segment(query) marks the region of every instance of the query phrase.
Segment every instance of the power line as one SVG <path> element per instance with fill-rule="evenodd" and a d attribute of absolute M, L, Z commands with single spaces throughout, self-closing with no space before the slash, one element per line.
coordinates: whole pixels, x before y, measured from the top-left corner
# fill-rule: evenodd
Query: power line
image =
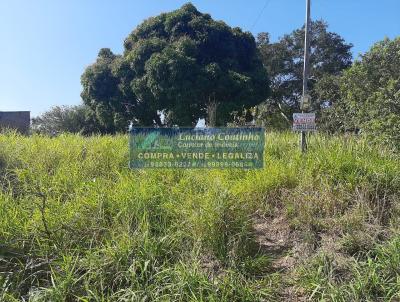
<path fill-rule="evenodd" d="M 250 29 L 250 31 L 252 31 L 264 12 L 266 8 L 269 4 L 272 1 L 270 0 L 266 0 L 264 5 L 254 22 Z"/>

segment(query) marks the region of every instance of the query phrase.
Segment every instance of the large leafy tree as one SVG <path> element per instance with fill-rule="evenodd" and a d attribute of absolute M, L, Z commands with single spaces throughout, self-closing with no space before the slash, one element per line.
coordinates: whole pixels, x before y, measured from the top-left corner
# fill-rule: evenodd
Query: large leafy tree
<path fill-rule="evenodd" d="M 110 126 L 110 130 L 118 130 L 120 121 L 130 121 L 144 125 L 175 125 L 192 126 L 196 124 L 199 118 L 205 118 L 209 124 L 224 125 L 232 118 L 231 113 L 259 104 L 268 96 L 268 83 L 267 74 L 258 55 L 255 39 L 251 34 L 238 28 L 231 28 L 223 22 L 213 20 L 210 15 L 201 13 L 190 3 L 177 10 L 147 19 L 125 39 L 123 56 L 116 56 L 106 49 L 100 52 L 96 63 L 88 67 L 82 77 L 83 90 L 82 98 L 96 113 L 101 121 Z"/>
<path fill-rule="evenodd" d="M 300 110 L 300 104 L 302 92 L 303 65 L 304 47 L 304 26 L 289 34 L 285 35 L 276 42 L 271 44 L 268 33 L 262 33 L 258 35 L 257 44 L 264 64 L 270 77 L 271 85 L 271 95 L 268 101 L 261 108 L 262 118 L 273 126 L 280 125 L 282 126 L 290 124 L 284 121 L 285 119 L 289 120 L 293 112 Z M 310 70 L 309 87 L 313 105 L 312 109 L 318 111 L 326 105 L 317 96 L 314 90 L 315 85 L 322 79 L 329 75 L 338 75 L 352 64 L 351 44 L 347 44 L 342 37 L 335 33 L 329 32 L 327 24 L 323 21 L 315 21 L 311 23 L 310 42 L 311 51 L 310 58 Z"/>

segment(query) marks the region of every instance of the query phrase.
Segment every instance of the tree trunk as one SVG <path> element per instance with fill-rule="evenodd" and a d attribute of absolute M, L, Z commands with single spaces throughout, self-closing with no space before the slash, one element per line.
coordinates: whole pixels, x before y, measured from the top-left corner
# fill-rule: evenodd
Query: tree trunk
<path fill-rule="evenodd" d="M 208 117 L 207 124 L 208 127 L 216 127 L 217 125 L 217 110 L 218 104 L 215 99 L 215 93 L 214 96 L 213 100 L 212 100 L 210 95 L 209 100 L 207 107 L 207 113 Z"/>

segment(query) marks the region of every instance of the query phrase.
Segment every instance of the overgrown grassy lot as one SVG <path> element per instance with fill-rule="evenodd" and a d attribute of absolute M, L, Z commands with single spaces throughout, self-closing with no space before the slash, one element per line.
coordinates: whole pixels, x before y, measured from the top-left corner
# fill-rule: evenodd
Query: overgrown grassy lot
<path fill-rule="evenodd" d="M 62 135 L 56 138 L 36 136 L 26 137 L 10 134 L 0 135 L 0 301 L 301 301 L 309 299 L 319 301 L 400 301 L 400 162 L 398 157 L 361 139 L 338 137 L 310 136 L 309 153 L 303 155 L 298 151 L 296 134 L 267 134 L 265 169 L 258 170 L 128 170 L 128 136 L 83 137 L 72 135 Z"/>

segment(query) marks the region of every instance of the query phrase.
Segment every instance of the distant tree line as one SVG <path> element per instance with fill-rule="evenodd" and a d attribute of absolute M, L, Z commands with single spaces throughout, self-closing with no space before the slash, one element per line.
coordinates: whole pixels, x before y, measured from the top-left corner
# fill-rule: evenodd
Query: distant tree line
<path fill-rule="evenodd" d="M 100 50 L 96 62 L 87 68 L 81 78 L 83 89 L 81 94 L 83 105 L 68 107 L 55 107 L 33 121 L 33 126 L 36 131 L 44 133 L 71 132 L 86 134 L 125 132 L 129 124 L 160 127 L 169 126 L 195 126 L 199 119 L 205 119 L 207 125 L 221 126 L 234 124 L 239 125 L 252 121 L 273 130 L 290 129 L 292 113 L 299 111 L 302 89 L 303 50 L 304 46 L 304 27 L 284 36 L 275 42 L 271 42 L 269 33 L 260 33 L 256 39 L 248 32 L 244 32 L 239 28 L 232 28 L 223 22 L 213 20 L 210 15 L 201 13 L 190 3 L 177 10 L 147 19 L 135 29 L 124 41 L 124 51 L 122 55 L 113 54 L 111 50 L 106 48 Z M 328 30 L 328 26 L 323 20 L 312 22 L 311 31 L 311 72 L 309 82 L 312 105 L 311 110 L 317 114 L 319 130 L 330 132 L 358 132 L 395 147 L 400 145 L 400 38 L 378 42 L 366 53 L 353 62 L 351 52 L 352 44 L 346 43 L 341 36 Z"/>

